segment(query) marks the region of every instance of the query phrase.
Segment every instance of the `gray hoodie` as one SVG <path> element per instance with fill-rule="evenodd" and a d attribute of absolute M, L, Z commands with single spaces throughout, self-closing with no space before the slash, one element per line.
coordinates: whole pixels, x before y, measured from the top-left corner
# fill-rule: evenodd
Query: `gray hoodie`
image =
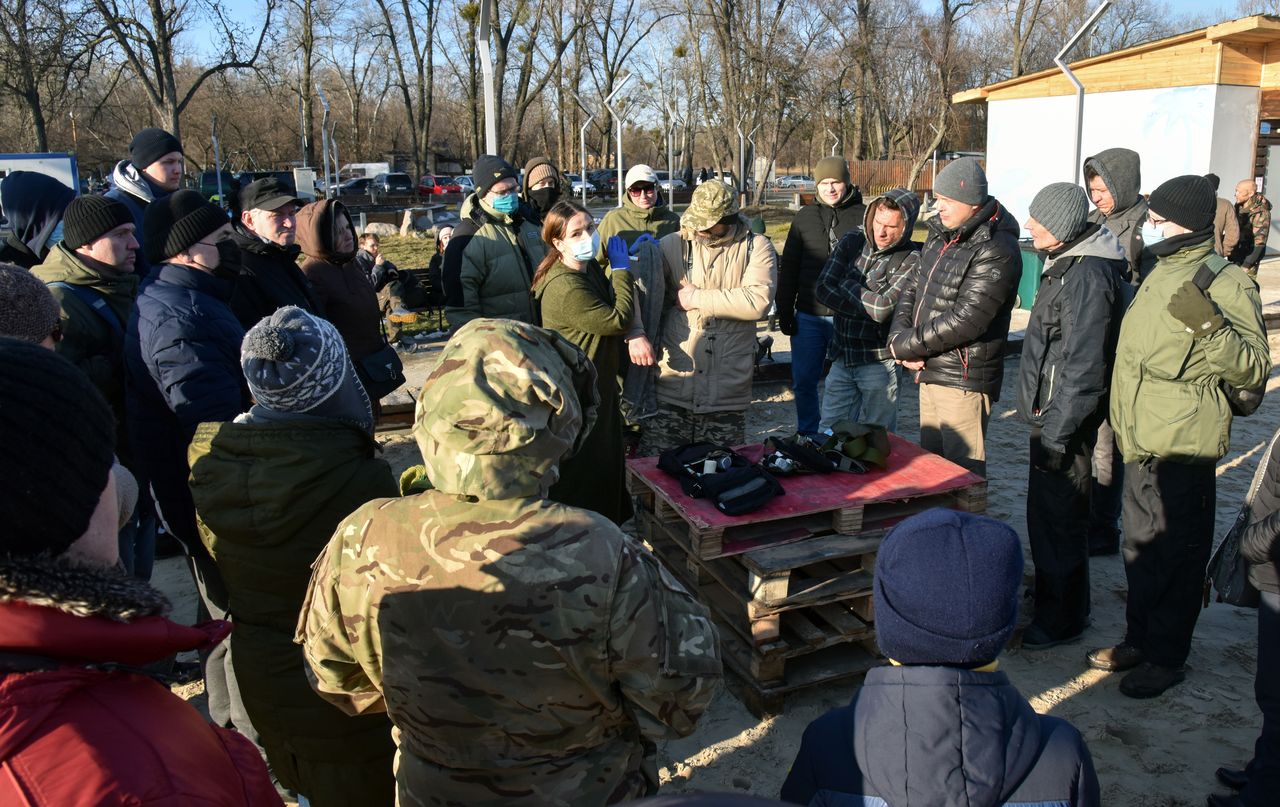
<path fill-rule="evenodd" d="M 1141 195 L 1140 155 L 1133 150 L 1118 147 L 1105 150 L 1085 159 L 1084 166 L 1086 173 L 1091 170 L 1097 173 L 1111 194 L 1114 202 L 1112 213 L 1105 216 L 1095 208 L 1088 217 L 1090 222 L 1105 223 L 1124 251 L 1129 265 L 1130 279 L 1136 279 L 1138 262 L 1143 246 L 1141 231 L 1148 209 L 1146 200 Z"/>

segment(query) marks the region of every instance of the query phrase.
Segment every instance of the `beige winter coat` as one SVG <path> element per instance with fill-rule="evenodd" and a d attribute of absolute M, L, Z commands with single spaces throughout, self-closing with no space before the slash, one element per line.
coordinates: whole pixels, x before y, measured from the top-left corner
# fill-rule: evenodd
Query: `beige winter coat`
<path fill-rule="evenodd" d="M 765 236 L 753 235 L 742 222 L 737 237 L 721 248 L 687 241 L 679 231 L 661 238 L 660 246 L 668 300 L 663 323 L 657 396 L 660 403 L 682 407 L 696 414 L 743 410 L 750 402 L 756 348 L 756 322 L 765 317 L 773 301 L 777 282 L 777 256 L 771 241 Z M 699 289 L 693 294 L 695 308 L 684 312 L 675 304 L 677 293 L 686 282 Z"/>

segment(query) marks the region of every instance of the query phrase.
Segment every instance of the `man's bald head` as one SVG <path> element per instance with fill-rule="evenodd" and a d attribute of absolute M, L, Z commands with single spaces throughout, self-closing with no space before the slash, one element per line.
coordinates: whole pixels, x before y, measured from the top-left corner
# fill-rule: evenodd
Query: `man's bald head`
<path fill-rule="evenodd" d="M 1254 181 L 1250 179 L 1245 179 L 1237 183 L 1235 187 L 1235 195 L 1237 202 L 1242 203 L 1247 200 L 1255 193 L 1256 187 Z"/>

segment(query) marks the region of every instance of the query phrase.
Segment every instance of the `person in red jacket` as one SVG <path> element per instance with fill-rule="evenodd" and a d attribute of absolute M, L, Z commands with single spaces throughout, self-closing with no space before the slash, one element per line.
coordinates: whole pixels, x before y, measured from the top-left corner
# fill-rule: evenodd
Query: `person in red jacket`
<path fill-rule="evenodd" d="M 0 804 L 54 806 L 199 804 L 244 807 L 282 804 L 256 747 L 235 732 L 215 727 L 145 671 L 145 666 L 179 652 L 202 649 L 224 640 L 230 623 L 215 621 L 187 627 L 165 618 L 169 603 L 159 591 L 121 570 L 118 553 L 119 507 L 112 467 L 114 424 L 108 405 L 86 377 L 69 362 L 41 346 L 0 337 L 0 475 L 7 489 L 0 503 L 0 659 Z"/>

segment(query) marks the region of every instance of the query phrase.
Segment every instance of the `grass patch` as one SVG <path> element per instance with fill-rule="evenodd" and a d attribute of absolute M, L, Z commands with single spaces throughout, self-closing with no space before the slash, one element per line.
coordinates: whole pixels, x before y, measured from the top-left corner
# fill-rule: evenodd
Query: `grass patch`
<path fill-rule="evenodd" d="M 397 236 L 382 236 L 379 240 L 381 253 L 398 267 L 404 269 L 425 269 L 435 253 L 435 239 L 430 237 L 420 238 Z"/>

